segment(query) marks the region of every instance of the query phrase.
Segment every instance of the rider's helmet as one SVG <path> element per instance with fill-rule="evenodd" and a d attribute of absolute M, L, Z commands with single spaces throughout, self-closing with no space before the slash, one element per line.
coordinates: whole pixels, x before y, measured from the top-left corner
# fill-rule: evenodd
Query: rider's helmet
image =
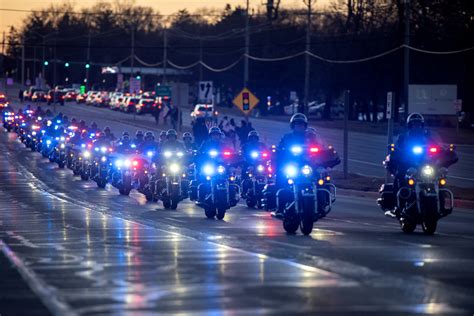
<path fill-rule="evenodd" d="M 297 113 L 293 115 L 290 120 L 290 125 L 291 129 L 294 129 L 295 125 L 295 124 L 300 123 L 304 124 L 306 128 L 308 124 L 308 122 L 307 118 L 304 114 L 300 113 Z"/>
<path fill-rule="evenodd" d="M 253 130 L 248 133 L 248 141 L 253 141 L 258 142 L 259 140 L 259 135 L 257 131 L 255 130 Z"/>

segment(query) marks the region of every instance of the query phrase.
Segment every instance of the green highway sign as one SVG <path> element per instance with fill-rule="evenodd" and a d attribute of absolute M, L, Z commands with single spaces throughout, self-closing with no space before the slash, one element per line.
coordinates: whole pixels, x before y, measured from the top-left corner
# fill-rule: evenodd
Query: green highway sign
<path fill-rule="evenodd" d="M 162 86 L 160 85 L 155 87 L 155 95 L 158 97 L 171 97 L 171 87 L 169 86 Z"/>

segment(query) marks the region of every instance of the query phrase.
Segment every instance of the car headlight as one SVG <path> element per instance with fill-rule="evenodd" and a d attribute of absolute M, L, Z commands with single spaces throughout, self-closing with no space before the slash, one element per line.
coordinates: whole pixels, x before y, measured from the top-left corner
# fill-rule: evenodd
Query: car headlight
<path fill-rule="evenodd" d="M 178 173 L 180 170 L 180 166 L 178 164 L 174 163 L 169 165 L 169 169 L 171 173 Z"/>
<path fill-rule="evenodd" d="M 312 168 L 310 166 L 306 165 L 302 168 L 302 170 L 301 171 L 303 175 L 307 176 L 311 175 L 312 171 Z"/>
<path fill-rule="evenodd" d="M 225 170 L 224 166 L 218 166 L 217 170 L 219 174 L 223 174 L 225 171 Z"/>
<path fill-rule="evenodd" d="M 172 155 L 172 153 L 168 151 L 166 151 L 165 153 L 164 151 L 164 155 L 166 158 L 170 158 Z"/>
<path fill-rule="evenodd" d="M 251 152 L 250 156 L 255 159 L 256 158 L 258 158 L 258 152 L 254 151 L 252 152 Z"/>
<path fill-rule="evenodd" d="M 302 153 L 303 149 L 301 146 L 295 146 L 291 147 L 290 151 L 294 154 L 298 154 Z"/>
<path fill-rule="evenodd" d="M 285 173 L 287 176 L 288 177 L 294 177 L 296 176 L 298 172 L 296 167 L 291 165 L 285 168 Z"/>
<path fill-rule="evenodd" d="M 203 173 L 208 176 L 213 175 L 214 173 L 214 167 L 211 165 L 205 165 L 203 168 Z"/>
<path fill-rule="evenodd" d="M 84 151 L 83 155 L 85 158 L 89 158 L 91 155 L 92 154 L 88 151 Z"/>
<path fill-rule="evenodd" d="M 434 169 L 430 166 L 427 166 L 423 167 L 422 171 L 423 175 L 428 176 L 426 177 L 430 177 L 434 175 Z"/>

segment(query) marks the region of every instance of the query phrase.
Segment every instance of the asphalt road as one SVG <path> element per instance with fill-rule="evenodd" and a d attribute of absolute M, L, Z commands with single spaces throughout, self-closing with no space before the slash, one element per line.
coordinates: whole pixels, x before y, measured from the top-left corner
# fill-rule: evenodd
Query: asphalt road
<path fill-rule="evenodd" d="M 386 135 L 378 135 L 349 132 L 349 159 L 348 164 L 349 172 L 357 173 L 368 176 L 385 177 L 386 172 L 382 165 L 386 155 L 387 139 Z M 58 105 L 55 110 L 64 112 L 70 117 L 84 118 L 88 122 L 95 121 L 101 126 L 109 125 L 116 134 L 121 134 L 124 129 L 134 133 L 137 128 L 148 128 L 158 132 L 170 126 L 157 126 L 150 115 L 133 115 L 102 108 L 98 108 L 82 104 L 78 105 L 74 102 L 69 102 L 63 107 Z M 474 146 L 461 145 L 456 148 L 459 156 L 459 162 L 449 168 L 448 180 L 450 184 L 462 187 L 474 188 Z M 255 128 L 260 132 L 262 140 L 269 144 L 277 144 L 283 134 L 289 131 L 288 123 L 267 119 L 253 119 L 249 119 Z M 343 134 L 341 130 L 322 128 L 315 126 L 325 141 L 335 146 L 341 157 L 343 157 Z M 183 126 L 190 126 L 190 117 L 188 112 L 183 113 Z M 229 116 L 235 118 L 236 122 L 240 122 L 243 117 Z M 18 104 L 13 101 L 13 108 L 18 108 Z M 335 169 L 342 170 L 342 164 Z"/>
<path fill-rule="evenodd" d="M 73 177 L 69 170 L 61 170 L 39 155 L 28 150 L 13 135 L 1 131 L 0 136 L 0 206 L 0 247 L 51 312 L 61 315 L 152 314 L 219 314 L 246 315 L 269 314 L 382 314 L 459 314 L 472 315 L 474 311 L 474 276 L 472 272 L 474 256 L 474 210 L 458 209 L 450 216 L 441 221 L 436 236 L 426 236 L 421 233 L 406 235 L 401 233 L 396 222 L 384 217 L 372 199 L 339 196 L 332 213 L 317 224 L 312 236 L 286 235 L 280 222 L 264 211 L 251 210 L 241 205 L 230 210 L 224 221 L 206 220 L 203 211 L 185 200 L 176 211 L 163 210 L 160 204 L 146 202 L 144 197 L 136 192 L 125 198 L 111 187 L 100 191 L 93 182 L 85 182 Z M 130 126 L 104 115 L 96 121 L 103 126 L 106 122 L 115 130 L 127 127 L 134 131 L 136 122 Z M 99 109 L 84 108 L 81 115 L 90 116 Z M 66 107 L 64 112 L 73 111 L 75 107 Z M 26 315 L 30 306 L 24 305 Z"/>

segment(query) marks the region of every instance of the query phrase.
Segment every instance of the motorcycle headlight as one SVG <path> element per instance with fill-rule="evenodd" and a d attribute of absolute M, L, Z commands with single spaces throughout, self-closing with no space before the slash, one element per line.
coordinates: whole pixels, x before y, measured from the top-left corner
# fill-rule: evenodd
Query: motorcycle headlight
<path fill-rule="evenodd" d="M 309 166 L 305 165 L 302 169 L 301 171 L 303 175 L 307 176 L 311 175 L 312 171 L 312 168 Z"/>
<path fill-rule="evenodd" d="M 434 169 L 430 166 L 424 166 L 422 170 L 423 175 L 427 177 L 432 177 L 434 174 Z"/>
<path fill-rule="evenodd" d="M 63 141 L 65 140 L 65 137 L 60 137 L 60 140 Z"/>
<path fill-rule="evenodd" d="M 257 171 L 262 172 L 263 172 L 265 168 L 264 167 L 263 165 L 258 165 L 257 167 Z"/>
<path fill-rule="evenodd" d="M 423 148 L 420 146 L 414 146 L 412 150 L 414 154 L 418 155 L 423 153 Z"/>
<path fill-rule="evenodd" d="M 153 158 L 153 152 L 152 151 L 148 151 L 147 153 L 147 157 L 151 158 L 152 156 Z"/>
<path fill-rule="evenodd" d="M 211 150 L 209 153 L 210 157 L 217 157 L 218 153 L 216 150 Z"/>
<path fill-rule="evenodd" d="M 291 178 L 296 176 L 298 172 L 296 167 L 291 165 L 285 168 L 285 172 L 286 176 Z"/>
<path fill-rule="evenodd" d="M 97 147 L 93 149 L 96 151 L 99 151 L 99 148 Z"/>
<path fill-rule="evenodd" d="M 166 158 L 170 158 L 172 155 L 172 153 L 168 151 L 166 151 L 165 153 L 164 151 L 164 155 Z"/>
<path fill-rule="evenodd" d="M 223 174 L 225 171 L 225 170 L 224 166 L 218 166 L 217 170 L 219 174 Z"/>
<path fill-rule="evenodd" d="M 127 167 L 130 167 L 131 165 L 131 161 L 127 159 L 127 160 L 124 161 L 124 165 Z"/>
<path fill-rule="evenodd" d="M 258 158 L 258 152 L 254 151 L 252 152 L 251 152 L 250 156 L 255 159 L 256 158 Z"/>
<path fill-rule="evenodd" d="M 295 146 L 291 147 L 290 151 L 294 154 L 298 154 L 302 153 L 303 149 L 301 146 Z"/>
<path fill-rule="evenodd" d="M 36 136 L 37 133 L 34 131 L 32 133 L 33 136 Z"/>
<path fill-rule="evenodd" d="M 177 155 L 179 157 L 183 157 L 184 153 L 182 152 L 177 152 L 176 156 Z"/>
<path fill-rule="evenodd" d="M 91 155 L 92 154 L 88 151 L 84 151 L 83 155 L 85 158 L 89 158 Z"/>
<path fill-rule="evenodd" d="M 205 165 L 203 168 L 203 173 L 208 176 L 213 175 L 214 173 L 214 167 L 211 165 Z"/>
<path fill-rule="evenodd" d="M 105 147 L 101 147 L 100 149 L 102 153 L 106 153 L 107 152 L 107 148 Z"/>
<path fill-rule="evenodd" d="M 63 144 L 60 144 L 60 148 L 63 149 L 65 148 L 65 144 L 61 143 Z"/>
<path fill-rule="evenodd" d="M 120 167 L 119 168 L 123 166 L 123 161 L 121 160 L 116 160 L 115 163 L 116 167 Z"/>
<path fill-rule="evenodd" d="M 170 165 L 169 168 L 170 172 L 173 173 L 178 173 L 180 170 L 180 166 L 177 164 L 174 163 Z"/>
<path fill-rule="evenodd" d="M 51 140 L 46 140 L 46 144 L 49 145 L 51 145 Z"/>
<path fill-rule="evenodd" d="M 102 158 L 101 156 L 101 161 L 104 162 L 108 161 L 107 160 L 107 159 L 104 155 Z"/>

